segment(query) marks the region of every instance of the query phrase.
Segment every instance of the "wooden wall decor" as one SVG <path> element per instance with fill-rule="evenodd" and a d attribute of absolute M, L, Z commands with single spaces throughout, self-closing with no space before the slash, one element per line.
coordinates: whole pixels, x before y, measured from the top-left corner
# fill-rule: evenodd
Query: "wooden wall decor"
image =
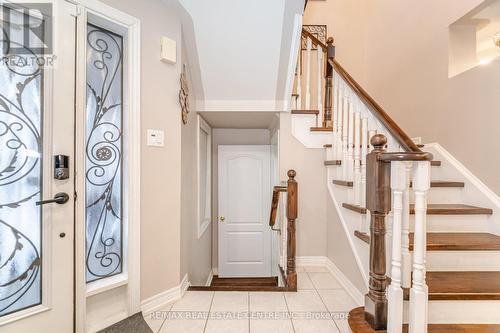
<path fill-rule="evenodd" d="M 180 79 L 181 88 L 179 92 L 179 100 L 181 107 L 182 116 L 182 120 L 183 124 L 187 124 L 188 120 L 189 106 L 189 89 L 186 74 L 185 66 L 183 66 L 183 70 L 181 74 Z"/>

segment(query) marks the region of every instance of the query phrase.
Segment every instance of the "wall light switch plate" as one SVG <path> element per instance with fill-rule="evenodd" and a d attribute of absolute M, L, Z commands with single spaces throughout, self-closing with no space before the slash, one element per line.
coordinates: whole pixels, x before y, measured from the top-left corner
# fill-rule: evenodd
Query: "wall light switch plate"
<path fill-rule="evenodd" d="M 167 63 L 171 64 L 175 64 L 176 62 L 176 41 L 171 39 L 167 37 L 161 37 L 161 51 L 160 60 Z"/>
<path fill-rule="evenodd" d="M 163 147 L 164 145 L 164 132 L 165 131 L 161 130 L 148 129 L 147 132 L 147 144 L 148 146 L 157 147 Z"/>

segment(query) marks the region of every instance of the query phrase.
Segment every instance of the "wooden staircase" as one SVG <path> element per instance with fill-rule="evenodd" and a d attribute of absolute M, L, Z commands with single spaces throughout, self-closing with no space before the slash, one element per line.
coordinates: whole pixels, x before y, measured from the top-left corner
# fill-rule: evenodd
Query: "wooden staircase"
<path fill-rule="evenodd" d="M 468 203 L 471 196 L 462 196 L 469 183 L 464 179 L 447 179 L 440 170 L 443 166 L 442 161 L 436 160 L 428 153 L 425 145 L 416 145 L 376 102 L 342 67 L 333 57 L 335 53 L 332 38 L 325 44 L 307 31 L 303 31 L 308 53 L 316 46 L 319 61 L 325 56 L 324 86 L 318 85 L 325 93 L 318 93 L 318 110 L 310 110 L 310 98 L 306 98 L 306 110 L 302 110 L 302 91 L 301 76 L 306 78 L 306 95 L 311 95 L 308 74 L 310 70 L 310 54 L 306 55 L 305 70 L 300 60 L 296 74 L 297 92 L 291 97 L 296 109 L 291 112 L 294 117 L 315 117 L 316 126 L 308 128 L 311 136 L 331 133 L 329 140 L 321 144 L 327 152 L 324 164 L 327 169 L 332 193 L 338 193 L 340 210 L 351 230 L 357 248 L 370 252 L 370 289 L 366 298 L 367 308 L 357 307 L 350 312 L 349 325 L 352 332 L 384 332 L 390 320 L 389 333 L 409 332 L 408 324 L 403 324 L 403 302 L 413 302 L 410 297 L 415 297 L 414 309 L 406 310 L 414 333 L 423 333 L 426 324 L 428 332 L 459 332 L 500 333 L 500 236 L 484 230 L 484 226 L 493 221 L 494 209 Z M 468 312 L 486 312 L 484 324 L 466 321 Z M 390 227 L 386 237 L 386 226 L 397 217 L 398 235 L 394 236 Z M 424 170 L 440 175 L 443 179 L 432 179 Z M 407 222 L 413 230 L 401 225 L 406 209 Z M 362 230 L 356 227 L 364 220 L 370 225 Z M 387 302 L 400 302 L 387 311 Z M 392 241 L 400 250 L 390 252 Z M 390 274 L 396 274 L 397 279 L 391 281 Z M 462 311 L 465 317 L 453 315 Z M 400 162 L 406 163 L 406 176 L 403 166 Z M 407 264 L 411 276 L 404 270 Z M 455 324 L 443 314 L 449 314 Z M 413 167 L 413 182 L 410 177 Z M 371 140 L 372 148 L 366 144 Z M 409 287 L 415 288 L 414 295 Z M 319 96 L 326 96 L 321 102 Z M 489 266 L 488 259 L 494 260 Z M 430 320 L 427 326 L 427 313 Z"/>

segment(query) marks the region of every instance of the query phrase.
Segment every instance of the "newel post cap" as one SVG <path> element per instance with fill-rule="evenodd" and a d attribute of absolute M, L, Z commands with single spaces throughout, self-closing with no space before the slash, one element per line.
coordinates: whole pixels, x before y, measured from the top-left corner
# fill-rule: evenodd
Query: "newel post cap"
<path fill-rule="evenodd" d="M 289 178 L 289 180 L 293 180 L 294 179 L 296 175 L 296 171 L 292 169 L 288 171 L 287 174 Z"/>
<path fill-rule="evenodd" d="M 379 151 L 383 150 L 386 145 L 388 140 L 387 139 L 385 135 L 381 134 L 377 134 L 373 136 L 370 141 L 371 145 L 375 147 L 373 148 L 378 151 Z"/>
<path fill-rule="evenodd" d="M 327 40 L 327 44 L 329 45 L 334 43 L 334 38 L 332 37 L 328 37 Z"/>

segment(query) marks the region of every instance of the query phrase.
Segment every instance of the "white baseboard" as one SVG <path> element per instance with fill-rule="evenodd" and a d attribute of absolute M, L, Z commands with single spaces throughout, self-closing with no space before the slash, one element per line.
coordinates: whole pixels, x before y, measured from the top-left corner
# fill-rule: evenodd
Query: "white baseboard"
<path fill-rule="evenodd" d="M 160 293 L 145 300 L 141 301 L 141 310 L 143 313 L 145 315 L 158 310 L 161 308 L 174 301 L 181 299 L 184 294 L 190 285 L 187 274 L 186 274 L 179 285 Z"/>
<path fill-rule="evenodd" d="M 210 270 L 209 275 L 206 281 L 205 286 L 210 286 L 214 275 L 212 270 Z"/>
<path fill-rule="evenodd" d="M 328 257 L 324 256 L 303 256 L 301 257 L 296 257 L 296 264 L 298 267 L 317 266 L 321 266 L 327 268 L 330 273 L 337 279 L 342 286 L 349 294 L 360 307 L 364 304 L 364 298 L 363 293 L 356 288 L 352 283 L 332 261 Z"/>
<path fill-rule="evenodd" d="M 326 266 L 330 273 L 335 276 L 340 283 L 349 294 L 354 300 L 358 306 L 362 306 L 364 303 L 364 297 L 363 293 L 358 290 L 352 283 L 342 272 L 330 259 L 326 258 Z"/>
<path fill-rule="evenodd" d="M 326 267 L 326 263 L 327 257 L 323 256 L 300 256 L 296 257 L 296 265 L 301 267 L 308 266 L 321 266 Z"/>

